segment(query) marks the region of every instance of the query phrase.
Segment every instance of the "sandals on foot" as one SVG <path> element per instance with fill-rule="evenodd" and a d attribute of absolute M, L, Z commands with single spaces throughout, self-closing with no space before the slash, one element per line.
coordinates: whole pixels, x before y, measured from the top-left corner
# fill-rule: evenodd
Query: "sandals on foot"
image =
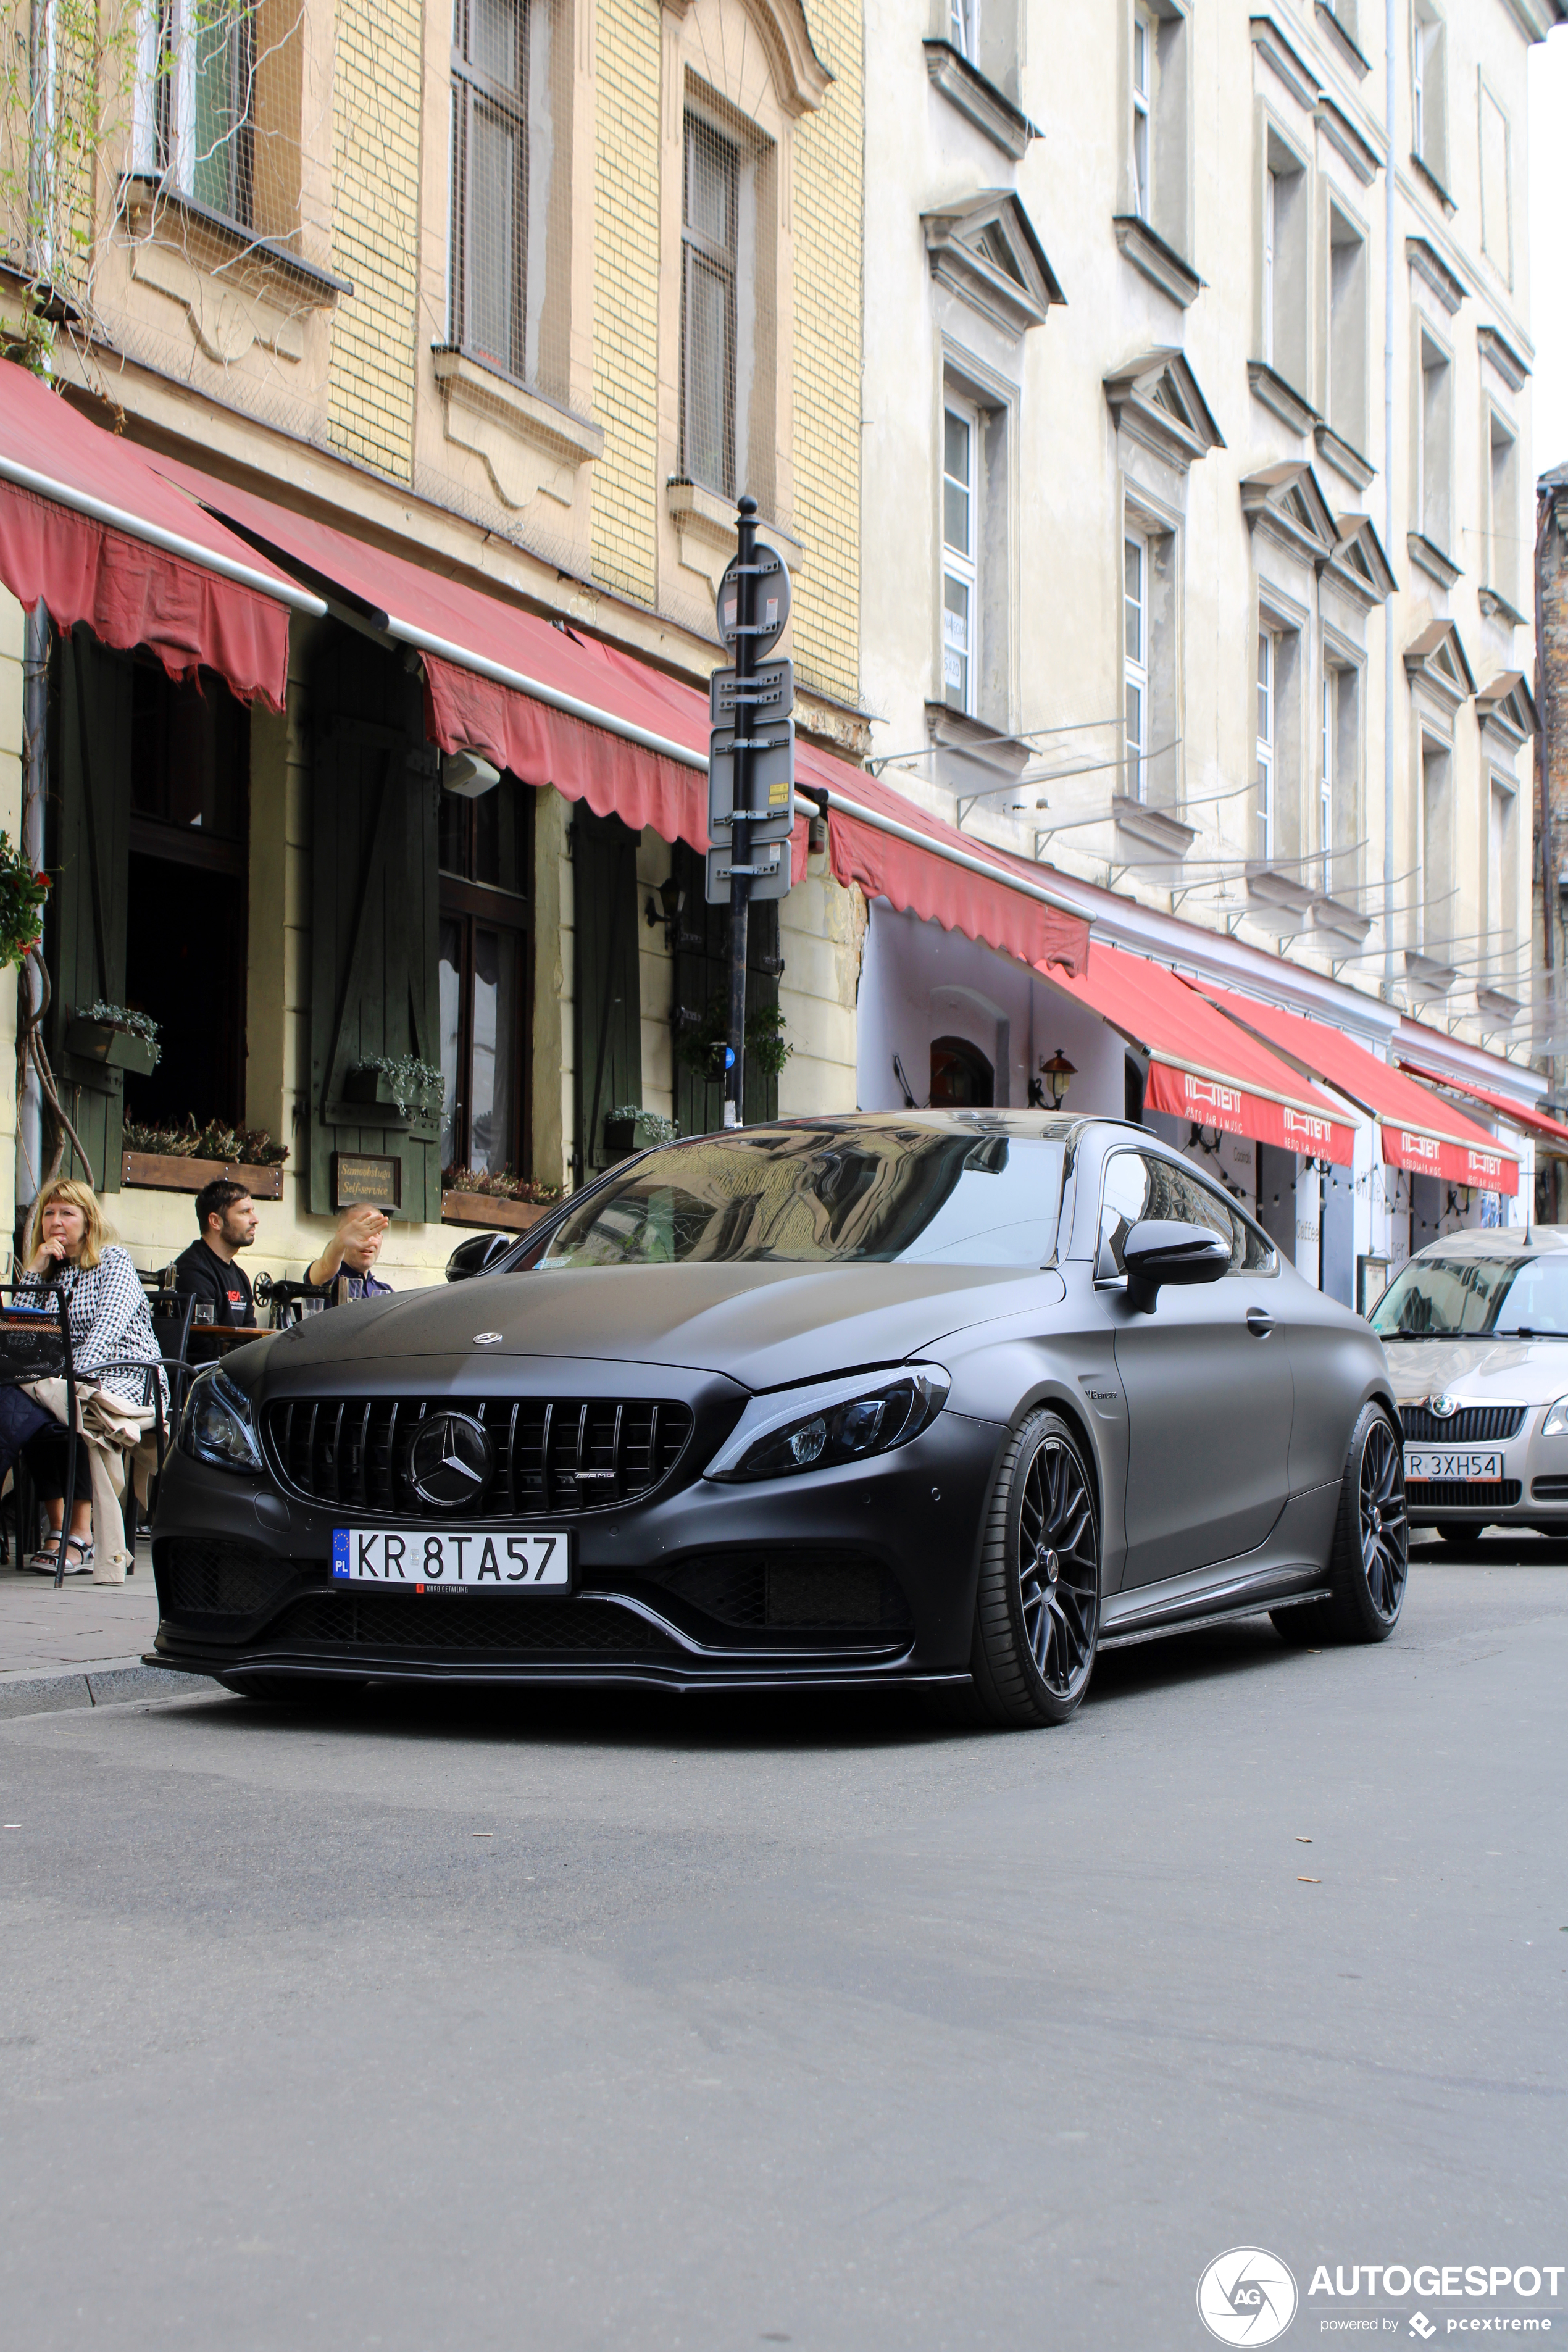
<path fill-rule="evenodd" d="M 90 1541 L 70 1537 L 66 1538 L 66 1559 L 63 1573 L 67 1577 L 93 1573 L 93 1547 Z M 58 1563 L 58 1537 L 40 1548 L 26 1563 L 26 1571 L 51 1577 L 56 1575 Z M 74 1562 L 70 1556 L 74 1550 L 79 1558 Z"/>

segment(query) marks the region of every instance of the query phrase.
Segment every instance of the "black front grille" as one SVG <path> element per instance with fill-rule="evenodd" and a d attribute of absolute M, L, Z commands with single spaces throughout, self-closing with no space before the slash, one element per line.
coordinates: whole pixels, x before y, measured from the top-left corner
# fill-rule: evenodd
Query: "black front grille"
<path fill-rule="evenodd" d="M 1460 1408 L 1446 1418 L 1438 1418 L 1426 1405 L 1411 1404 L 1401 1408 L 1404 1434 L 1406 1443 L 1467 1444 L 1506 1441 L 1517 1435 L 1524 1422 L 1526 1408 L 1521 1405 L 1468 1406 Z"/>
<path fill-rule="evenodd" d="M 1405 1498 L 1409 1507 L 1422 1506 L 1499 1508 L 1520 1503 L 1522 1484 L 1517 1480 L 1495 1481 L 1406 1481 Z"/>
<path fill-rule="evenodd" d="M 495 1466 L 479 1515 L 489 1517 L 541 1517 L 606 1507 L 645 1496 L 673 1471 L 692 1432 L 692 1410 L 681 1402 L 548 1399 L 452 1400 L 448 1408 L 422 1400 L 376 1399 L 276 1401 L 265 1412 L 266 1434 L 277 1469 L 289 1487 L 314 1501 L 371 1514 L 451 1519 L 452 1513 L 437 1513 L 414 1492 L 408 1467 L 409 1448 L 419 1423 L 428 1412 L 450 1408 L 483 1423 L 494 1448 Z"/>
<path fill-rule="evenodd" d="M 1568 1476 L 1547 1476 L 1534 1479 L 1531 1484 L 1531 1498 L 1542 1501 L 1568 1501 Z"/>
<path fill-rule="evenodd" d="M 156 1546 L 154 1567 L 162 1613 L 176 1617 L 193 1614 L 253 1615 L 280 1595 L 302 1574 L 297 1564 L 244 1542 L 172 1538 Z"/>
<path fill-rule="evenodd" d="M 632 1611 L 587 1600 L 367 1592 L 304 1596 L 284 1610 L 267 1633 L 268 1646 L 503 1652 L 510 1655 L 580 1654 L 584 1655 L 673 1654 L 675 1646 Z"/>
<path fill-rule="evenodd" d="M 898 1579 L 879 1562 L 858 1552 L 815 1552 L 760 1549 L 700 1555 L 642 1571 L 648 1580 L 721 1623 L 731 1626 L 860 1631 L 891 1633 L 913 1631 L 913 1621 Z"/>

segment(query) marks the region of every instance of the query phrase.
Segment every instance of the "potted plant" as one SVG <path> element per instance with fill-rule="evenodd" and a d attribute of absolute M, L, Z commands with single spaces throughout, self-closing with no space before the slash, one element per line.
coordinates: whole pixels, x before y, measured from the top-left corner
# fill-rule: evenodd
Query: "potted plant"
<path fill-rule="evenodd" d="M 442 1069 L 410 1054 L 399 1056 L 376 1055 L 362 1059 L 345 1076 L 344 1103 L 391 1111 L 395 1116 L 381 1124 L 405 1120 L 423 1127 L 438 1117 L 446 1087 Z"/>
<path fill-rule="evenodd" d="M 50 886 L 47 874 L 33 868 L 19 849 L 14 847 L 7 834 L 0 829 L 0 969 L 21 965 L 31 950 L 39 944 L 42 933 L 44 905 Z"/>
<path fill-rule="evenodd" d="M 708 1084 L 723 1082 L 728 1038 L 728 1003 L 724 997 L 715 994 L 702 1016 L 680 1015 L 684 1026 L 674 1047 L 678 1058 Z M 745 1051 L 748 1061 L 772 1077 L 778 1076 L 795 1049 L 786 1039 L 784 1019 L 777 1004 L 753 1007 L 745 1025 Z"/>
<path fill-rule="evenodd" d="M 605 1147 L 612 1159 L 619 1159 L 673 1139 L 679 1131 L 675 1122 L 663 1115 L 643 1109 L 639 1105 L 626 1105 L 606 1113 L 605 1123 Z"/>
<path fill-rule="evenodd" d="M 229 1177 L 244 1184 L 255 1199 L 281 1199 L 283 1163 L 289 1156 L 289 1146 L 273 1142 L 268 1132 L 231 1127 L 215 1118 L 199 1129 L 192 1114 L 179 1126 L 125 1120 L 122 1138 L 121 1182 L 127 1186 L 194 1192 L 216 1177 Z"/>
<path fill-rule="evenodd" d="M 453 1166 L 443 1170 L 442 1215 L 445 1222 L 495 1230 L 525 1231 L 563 1197 L 563 1189 L 517 1175 L 510 1168 L 499 1171 Z"/>
<path fill-rule="evenodd" d="M 67 1028 L 66 1044 L 68 1052 L 134 1075 L 148 1076 L 156 1068 L 160 1058 L 159 1023 L 144 1013 L 100 1000 L 74 1013 Z"/>

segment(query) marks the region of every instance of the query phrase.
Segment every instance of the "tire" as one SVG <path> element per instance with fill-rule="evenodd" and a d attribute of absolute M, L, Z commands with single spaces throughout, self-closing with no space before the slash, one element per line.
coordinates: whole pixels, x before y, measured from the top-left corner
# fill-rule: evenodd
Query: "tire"
<path fill-rule="evenodd" d="M 1269 1611 L 1270 1621 L 1279 1636 L 1289 1647 L 1321 1648 L 1332 1639 L 1326 1618 L 1324 1603 L 1319 1601 Z"/>
<path fill-rule="evenodd" d="M 1359 1413 L 1348 1449 L 1330 1563 L 1331 1596 L 1321 1606 L 1327 1637 L 1340 1643 L 1382 1642 L 1391 1634 L 1399 1621 L 1407 1582 L 1409 1532 L 1404 1489 L 1402 1435 L 1381 1403 L 1370 1402 Z"/>
<path fill-rule="evenodd" d="M 1027 1728 L 1066 1722 L 1080 1704 L 1092 1673 L 1100 1617 L 1100 1538 L 1093 1482 L 1079 1443 L 1060 1416 L 1039 1410 L 1027 1417 L 1007 1442 L 993 1492 L 984 1534 L 971 1663 L 974 1696 L 984 1719 L 999 1726 Z"/>
<path fill-rule="evenodd" d="M 1439 1523 L 1437 1531 L 1441 1538 L 1449 1545 L 1469 1544 L 1480 1539 L 1482 1533 L 1481 1523 L 1471 1525 L 1449 1523 Z"/>

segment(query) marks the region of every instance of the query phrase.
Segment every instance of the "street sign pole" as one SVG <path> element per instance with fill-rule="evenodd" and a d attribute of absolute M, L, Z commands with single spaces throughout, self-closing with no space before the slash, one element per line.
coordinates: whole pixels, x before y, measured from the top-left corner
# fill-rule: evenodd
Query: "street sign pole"
<path fill-rule="evenodd" d="M 728 1043 L 730 1051 L 726 1081 L 725 1126 L 743 1124 L 744 1041 L 751 873 L 751 784 L 752 762 L 745 694 L 755 667 L 755 623 L 757 602 L 754 551 L 757 502 L 747 494 L 739 499 L 737 580 L 740 625 L 736 638 L 734 665 L 738 688 L 737 730 L 733 757 L 733 817 L 731 832 L 731 903 Z"/>

